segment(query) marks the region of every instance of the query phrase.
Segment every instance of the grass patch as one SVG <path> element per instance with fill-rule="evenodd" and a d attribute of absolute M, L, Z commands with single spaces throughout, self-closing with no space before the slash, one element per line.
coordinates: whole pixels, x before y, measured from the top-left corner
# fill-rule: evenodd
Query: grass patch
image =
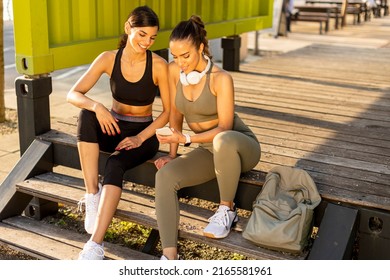
<path fill-rule="evenodd" d="M 120 244 L 131 249 L 141 251 L 151 231 L 151 229 L 138 224 L 114 218 L 107 231 L 104 238 L 104 241 L 112 243 Z M 224 250 L 204 244 L 180 238 L 178 244 L 179 253 L 183 259 L 188 260 L 247 260 L 247 257 L 237 253 Z M 60 204 L 58 212 L 54 215 L 44 218 L 44 221 L 62 228 L 75 231 L 79 233 L 87 234 L 84 228 L 84 215 L 76 210 L 78 209 Z M 162 253 L 160 241 L 152 255 L 159 257 Z"/>

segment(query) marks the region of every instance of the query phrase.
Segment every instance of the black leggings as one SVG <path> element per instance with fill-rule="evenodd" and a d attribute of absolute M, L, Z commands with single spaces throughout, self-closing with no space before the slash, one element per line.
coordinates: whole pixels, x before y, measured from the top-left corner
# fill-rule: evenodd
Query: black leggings
<path fill-rule="evenodd" d="M 134 136 L 151 124 L 153 120 L 145 122 L 132 122 L 119 120 L 118 124 L 120 128 L 121 133 L 120 135 L 110 136 L 103 133 L 95 113 L 88 110 L 83 109 L 80 113 L 78 121 L 77 136 L 77 140 L 81 142 L 98 143 L 101 151 L 111 153 L 106 163 L 103 176 L 104 176 L 103 185 L 110 184 L 122 188 L 122 184 L 124 173 L 128 170 L 135 167 L 152 158 L 157 152 L 159 148 L 159 143 L 155 135 L 144 141 L 140 147 L 128 150 L 115 151 L 115 147 L 125 138 L 130 136 Z"/>

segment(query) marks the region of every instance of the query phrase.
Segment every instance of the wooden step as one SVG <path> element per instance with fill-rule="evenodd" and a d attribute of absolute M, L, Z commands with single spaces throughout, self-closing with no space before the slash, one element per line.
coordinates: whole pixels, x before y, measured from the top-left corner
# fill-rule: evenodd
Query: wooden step
<path fill-rule="evenodd" d="M 236 227 L 227 238 L 221 239 L 211 239 L 203 236 L 202 230 L 208 223 L 207 219 L 215 213 L 213 211 L 184 203 L 180 203 L 181 215 L 179 229 L 179 236 L 187 239 L 241 254 L 256 259 L 305 259 L 307 252 L 300 255 L 294 255 L 261 248 L 242 238 L 241 233 L 247 222 L 247 218 L 241 217 Z M 69 205 L 76 206 L 78 202 L 85 192 L 82 179 L 62 174 L 49 172 L 49 173 L 42 174 L 17 184 L 17 191 L 36 197 Z M 132 191 L 128 189 L 124 188 L 121 200 L 119 204 L 115 215 L 117 218 L 129 221 L 149 227 L 154 229 L 158 229 L 156 220 L 154 204 L 154 197 Z"/>
<path fill-rule="evenodd" d="M 17 250 L 39 259 L 68 260 L 73 260 L 78 258 L 78 254 L 82 249 L 83 245 L 88 241 L 90 235 L 82 234 L 72 231 L 63 229 L 51 224 L 46 223 L 24 216 L 17 216 L 3 220 L 0 224 L 0 241 L 8 245 Z M 122 260 L 149 260 L 158 259 L 157 257 L 115 244 L 105 242 L 105 259 Z"/>

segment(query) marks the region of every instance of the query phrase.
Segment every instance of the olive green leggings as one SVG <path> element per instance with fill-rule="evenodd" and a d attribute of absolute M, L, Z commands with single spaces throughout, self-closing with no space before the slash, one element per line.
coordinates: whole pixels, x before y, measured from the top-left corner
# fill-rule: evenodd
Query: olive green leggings
<path fill-rule="evenodd" d="M 241 173 L 251 170 L 258 162 L 260 158 L 260 145 L 254 135 L 251 137 L 243 133 L 231 130 L 220 133 L 214 137 L 213 144 L 208 147 L 199 147 L 186 154 L 180 156 L 170 162 L 158 171 L 156 175 L 156 195 L 155 200 L 157 221 L 163 249 L 164 248 L 177 246 L 179 219 L 180 217 L 177 191 L 183 188 L 200 184 L 216 178 L 218 183 L 221 200 L 230 201 L 234 200 Z"/>

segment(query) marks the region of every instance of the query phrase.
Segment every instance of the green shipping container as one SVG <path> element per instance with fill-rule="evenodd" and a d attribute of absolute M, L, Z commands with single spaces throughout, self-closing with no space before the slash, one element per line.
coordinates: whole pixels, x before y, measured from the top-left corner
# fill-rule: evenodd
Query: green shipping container
<path fill-rule="evenodd" d="M 19 73 L 27 75 L 37 75 L 49 73 L 55 70 L 91 63 L 96 56 L 103 51 L 117 48 L 119 37 L 123 32 L 124 24 L 129 13 L 136 7 L 142 5 L 148 5 L 158 14 L 160 21 L 160 31 L 152 50 L 164 49 L 168 47 L 168 40 L 171 30 L 179 21 L 187 19 L 193 14 L 200 15 L 205 23 L 209 39 L 220 38 L 227 36 L 239 35 L 243 33 L 272 27 L 273 0 L 145 0 L 141 1 L 131 0 L 13 0 L 16 65 Z"/>

